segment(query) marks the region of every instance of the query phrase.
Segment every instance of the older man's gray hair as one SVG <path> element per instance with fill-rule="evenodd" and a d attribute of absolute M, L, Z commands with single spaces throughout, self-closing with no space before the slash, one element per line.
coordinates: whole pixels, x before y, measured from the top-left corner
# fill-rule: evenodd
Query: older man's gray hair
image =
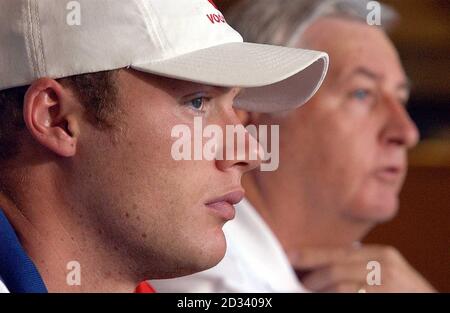
<path fill-rule="evenodd" d="M 362 0 L 242 0 L 225 13 L 228 23 L 241 33 L 245 40 L 250 42 L 279 45 L 295 47 L 306 28 L 319 18 L 332 16 L 360 20 L 366 22 L 369 13 L 368 6 L 370 1 Z M 397 21 L 397 13 L 391 8 L 385 5 L 381 5 L 381 27 L 388 30 Z"/>

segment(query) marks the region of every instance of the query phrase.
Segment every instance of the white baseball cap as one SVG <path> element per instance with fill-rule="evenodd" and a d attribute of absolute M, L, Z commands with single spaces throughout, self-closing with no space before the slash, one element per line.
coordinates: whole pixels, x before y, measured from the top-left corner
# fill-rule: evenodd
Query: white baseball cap
<path fill-rule="evenodd" d="M 237 101 L 237 106 L 251 111 L 272 112 L 298 107 L 311 98 L 322 84 L 328 68 L 328 55 L 322 52 L 248 43 L 244 43 L 242 37 L 226 23 L 225 19 L 211 0 L 0 0 L 0 90 L 27 85 L 40 78 L 47 77 L 55 79 L 76 75 L 130 67 L 136 70 L 157 75 L 215 86 L 248 88 Z"/>

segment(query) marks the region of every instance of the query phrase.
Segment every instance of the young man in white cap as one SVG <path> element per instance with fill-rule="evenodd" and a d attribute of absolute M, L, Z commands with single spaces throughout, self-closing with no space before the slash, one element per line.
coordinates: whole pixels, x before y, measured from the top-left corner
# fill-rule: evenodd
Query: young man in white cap
<path fill-rule="evenodd" d="M 324 85 L 314 98 L 303 108 L 282 114 L 249 113 L 248 122 L 257 125 L 280 125 L 280 165 L 277 171 L 266 172 L 254 171 L 245 176 L 244 182 L 247 192 L 247 199 L 237 206 L 236 220 L 226 225 L 225 231 L 229 245 L 225 259 L 215 268 L 189 277 L 154 283 L 160 291 L 245 292 L 301 292 L 306 290 L 318 292 L 421 292 L 434 290 L 426 280 L 392 247 L 365 245 L 359 243 L 369 230 L 395 216 L 398 208 L 398 195 L 406 174 L 407 164 L 407 151 L 418 142 L 418 130 L 404 109 L 409 95 L 408 81 L 395 48 L 384 30 L 394 21 L 395 13 L 387 7 L 381 7 L 381 27 L 368 25 L 369 8 L 368 1 L 354 0 L 258 0 L 244 0 L 227 15 L 230 23 L 249 41 L 323 50 L 329 53 L 331 61 L 330 71 Z"/>
<path fill-rule="evenodd" d="M 250 88 L 239 97 L 239 107 L 261 111 L 275 111 L 295 106 L 311 97 L 319 87 L 327 71 L 328 59 L 325 53 L 242 43 L 242 37 L 229 26 L 210 0 L 135 0 L 82 0 L 69 2 L 58 0 L 0 0 L 0 208 L 0 290 L 15 292 L 104 292 L 128 292 L 144 279 L 177 277 L 206 269 L 217 264 L 224 254 L 226 245 L 221 226 L 235 214 L 232 206 L 245 196 L 240 183 L 241 175 L 259 164 L 258 158 L 242 158 L 187 161 L 176 161 L 171 154 L 173 127 L 182 124 L 194 129 L 194 117 L 201 117 L 204 126 L 240 124 L 232 106 L 242 88 Z"/>

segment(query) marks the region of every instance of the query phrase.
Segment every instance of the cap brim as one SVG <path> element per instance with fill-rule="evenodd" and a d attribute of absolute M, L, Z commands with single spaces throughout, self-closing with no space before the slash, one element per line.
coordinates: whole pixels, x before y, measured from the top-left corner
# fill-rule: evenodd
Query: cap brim
<path fill-rule="evenodd" d="M 246 88 L 236 103 L 236 107 L 257 112 L 272 112 L 283 111 L 296 108 L 307 102 L 317 91 L 321 85 L 327 73 L 329 61 L 327 53 L 322 52 L 267 45 L 237 42 L 225 44 L 200 50 L 174 58 L 143 64 L 134 64 L 130 67 L 136 70 L 171 78 L 190 81 L 214 86 L 227 87 L 239 87 Z"/>

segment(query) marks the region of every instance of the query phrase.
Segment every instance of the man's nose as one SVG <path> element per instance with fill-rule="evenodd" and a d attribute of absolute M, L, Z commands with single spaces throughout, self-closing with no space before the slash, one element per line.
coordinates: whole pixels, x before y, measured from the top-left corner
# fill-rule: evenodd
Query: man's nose
<path fill-rule="evenodd" d="M 216 165 L 219 170 L 223 171 L 227 171 L 232 169 L 236 169 L 242 173 L 250 171 L 260 166 L 264 154 L 263 149 L 256 139 L 241 125 L 237 126 L 232 126 L 236 129 L 240 129 L 240 131 L 233 132 L 233 140 L 231 140 L 230 132 L 225 132 L 227 133 L 224 139 L 223 150 L 221 157 L 216 159 Z"/>
<path fill-rule="evenodd" d="M 392 98 L 386 97 L 385 101 L 387 105 L 388 110 L 386 127 L 384 133 L 384 140 L 389 144 L 407 147 L 405 148 L 410 149 L 414 147 L 418 144 L 420 137 L 419 131 L 416 125 L 412 120 L 407 111 L 404 105 Z"/>

